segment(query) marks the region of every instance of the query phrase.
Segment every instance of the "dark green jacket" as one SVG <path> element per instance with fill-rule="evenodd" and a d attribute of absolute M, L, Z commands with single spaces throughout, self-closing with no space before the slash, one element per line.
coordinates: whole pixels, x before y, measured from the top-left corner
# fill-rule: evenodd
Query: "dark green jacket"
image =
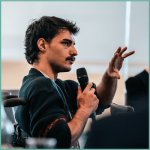
<path fill-rule="evenodd" d="M 52 80 L 43 76 L 43 74 L 37 70 L 33 68 L 32 68 L 27 76 L 24 77 L 23 81 L 22 86 L 19 92 L 19 98 L 22 98 L 26 100 L 27 104 L 26 106 L 18 106 L 15 116 L 17 121 L 22 129 L 29 135 L 32 137 L 39 137 L 41 130 L 45 130 L 51 123 L 57 119 L 62 118 L 65 120 L 61 120 L 56 123 L 50 130 L 48 130 L 45 136 L 48 137 L 52 137 L 57 139 L 57 147 L 60 148 L 69 148 L 71 143 L 71 133 L 67 123 L 70 119 L 68 113 L 68 111 L 75 114 L 77 109 L 77 104 L 76 100 L 78 88 L 78 83 L 74 81 L 70 80 L 63 81 L 59 79 L 57 79 L 55 83 L 60 87 L 59 91 L 63 93 L 65 97 L 65 101 L 55 88 Z M 100 114 L 104 109 L 100 108 L 100 105 L 98 110 L 99 110 L 98 114 Z"/>

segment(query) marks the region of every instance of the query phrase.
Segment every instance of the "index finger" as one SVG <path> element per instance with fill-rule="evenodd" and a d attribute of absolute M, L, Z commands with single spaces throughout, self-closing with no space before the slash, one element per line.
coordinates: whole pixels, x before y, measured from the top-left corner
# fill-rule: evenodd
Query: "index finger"
<path fill-rule="evenodd" d="M 121 49 L 120 45 L 117 50 L 114 54 L 114 56 L 117 52 L 119 54 L 121 50 Z"/>
<path fill-rule="evenodd" d="M 121 57 L 125 58 L 135 53 L 135 51 L 131 51 L 131 52 L 125 54 Z"/>
<path fill-rule="evenodd" d="M 113 67 L 116 59 L 118 55 L 118 53 L 116 53 L 112 59 L 110 65 Z"/>
<path fill-rule="evenodd" d="M 84 90 L 85 91 L 90 91 L 93 84 L 91 81 L 90 84 L 89 82 Z"/>
<path fill-rule="evenodd" d="M 91 91 L 94 95 L 95 89 L 95 88 L 91 88 Z"/>

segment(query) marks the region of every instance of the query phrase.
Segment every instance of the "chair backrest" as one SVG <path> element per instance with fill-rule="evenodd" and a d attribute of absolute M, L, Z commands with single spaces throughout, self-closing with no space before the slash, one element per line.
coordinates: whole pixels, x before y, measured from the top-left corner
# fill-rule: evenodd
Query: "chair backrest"
<path fill-rule="evenodd" d="M 15 120 L 15 111 L 14 107 L 15 108 L 19 105 L 26 105 L 26 101 L 24 99 L 18 98 L 18 95 L 12 95 L 12 93 L 8 91 L 4 91 L 0 92 L 2 93 L 2 99 L 5 111 L 7 115 L 11 121 L 13 126 L 14 126 L 14 134 L 12 134 L 10 141 L 9 145 L 10 144 L 13 147 L 25 147 L 25 139 L 27 139 L 29 137 L 20 127 Z"/>
<path fill-rule="evenodd" d="M 134 112 L 134 108 L 130 106 L 116 105 L 118 104 L 112 103 L 111 104 L 110 108 L 111 114 L 112 116 L 122 114 L 123 114 L 127 113 L 125 114 L 129 113 L 127 114 L 132 113 Z"/>
<path fill-rule="evenodd" d="M 14 111 L 13 107 L 6 107 L 4 106 L 4 111 L 5 109 L 6 114 L 12 123 L 15 123 Z M 3 90 L 1 92 L 1 96 L 3 104 L 4 105 L 4 102 L 6 100 L 6 96 L 13 94 L 9 91 Z"/>

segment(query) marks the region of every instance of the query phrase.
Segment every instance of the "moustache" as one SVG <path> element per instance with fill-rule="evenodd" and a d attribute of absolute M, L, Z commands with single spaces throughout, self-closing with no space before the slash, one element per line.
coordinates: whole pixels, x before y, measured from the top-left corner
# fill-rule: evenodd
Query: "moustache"
<path fill-rule="evenodd" d="M 75 57 L 74 56 L 72 57 L 67 57 L 66 60 L 70 60 L 74 62 L 75 61 Z"/>

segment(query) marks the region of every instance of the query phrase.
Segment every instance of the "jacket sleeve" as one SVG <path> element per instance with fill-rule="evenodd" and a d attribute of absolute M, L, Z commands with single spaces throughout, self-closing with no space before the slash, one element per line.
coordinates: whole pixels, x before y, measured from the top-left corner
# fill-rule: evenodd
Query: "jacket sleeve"
<path fill-rule="evenodd" d="M 66 121 L 67 112 L 66 112 L 64 108 L 64 104 L 62 99 L 55 88 L 54 88 L 52 84 L 50 82 L 49 84 L 45 83 L 44 85 L 46 86 L 42 87 L 37 85 L 38 84 L 32 85 L 32 86 L 31 92 L 32 90 L 32 94 L 29 94 L 29 97 L 27 103 L 28 108 L 30 115 L 30 127 L 31 135 L 34 137 L 39 137 L 56 138 L 57 142 L 57 148 L 69 148 L 71 143 L 71 133 Z"/>

